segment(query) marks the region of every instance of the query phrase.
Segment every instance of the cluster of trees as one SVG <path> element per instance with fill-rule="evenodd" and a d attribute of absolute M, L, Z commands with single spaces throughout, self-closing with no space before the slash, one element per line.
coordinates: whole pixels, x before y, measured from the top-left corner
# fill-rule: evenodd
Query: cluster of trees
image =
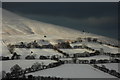
<path fill-rule="evenodd" d="M 1 55 L 0 60 L 11 60 L 20 59 L 20 55 L 19 55 L 15 52 L 13 52 L 11 57 L 6 56 L 2 56 Z"/>
<path fill-rule="evenodd" d="M 41 76 L 35 76 L 31 75 L 25 76 L 24 74 L 24 76 L 17 78 L 3 78 L 0 80 L 63 80 L 63 78 L 55 77 L 47 76 L 49 77 Z M 70 80 L 70 79 L 69 78 L 69 80 Z"/>
<path fill-rule="evenodd" d="M 51 43 L 47 44 L 42 43 L 44 44 L 40 45 L 39 44 L 36 40 L 35 40 L 35 41 L 27 43 L 25 42 L 21 42 L 18 44 L 11 45 L 10 43 L 8 46 L 7 46 L 12 54 L 13 50 L 14 52 L 14 48 L 49 48 L 53 49 L 54 47 Z M 63 42 L 56 44 L 55 47 L 60 48 L 71 48 L 70 44 L 68 43 L 70 42 Z M 44 41 L 44 40 L 43 39 L 43 41 Z"/>
<path fill-rule="evenodd" d="M 8 57 L 0 56 L 0 60 L 10 60 L 10 58 Z"/>
<path fill-rule="evenodd" d="M 96 38 L 86 37 L 88 38 L 83 38 L 89 42 L 97 42 L 98 39 Z"/>
<path fill-rule="evenodd" d="M 109 56 L 113 58 L 120 58 L 120 53 L 115 53 L 107 52 L 103 52 L 103 55 Z"/>
<path fill-rule="evenodd" d="M 65 48 L 70 49 L 73 47 L 71 47 L 69 42 L 62 42 L 55 45 L 56 48 L 60 48 L 67 49 Z"/>
<path fill-rule="evenodd" d="M 20 55 L 19 55 L 15 52 L 13 52 L 11 57 L 5 56 L 7 57 L 1 56 L 0 60 L 11 60 L 20 59 Z"/>
<path fill-rule="evenodd" d="M 120 53 L 108 53 L 110 52 L 106 53 L 104 51 L 103 55 L 105 55 L 115 58 L 119 58 L 120 57 Z"/>
<path fill-rule="evenodd" d="M 101 41 L 96 38 L 89 37 L 85 38 L 79 38 L 81 37 L 77 38 L 77 40 L 72 42 L 73 43 L 82 42 L 83 40 L 87 40 L 89 42 L 95 42 L 101 44 L 105 44 L 109 46 L 120 48 L 120 46 L 118 45 L 112 44 L 105 42 L 103 42 Z"/>
<path fill-rule="evenodd" d="M 114 59 L 110 60 L 106 59 L 102 59 L 98 60 L 92 59 L 91 61 L 90 59 L 90 64 L 94 64 L 103 63 L 120 63 L 120 60 L 118 59 Z"/>
<path fill-rule="evenodd" d="M 105 43 L 106 45 L 114 47 L 120 48 L 120 46 L 119 45 L 115 45 L 107 43 Z"/>
<path fill-rule="evenodd" d="M 94 64 L 93 67 L 98 69 L 109 74 L 114 76 L 120 78 L 120 73 L 119 73 L 115 70 L 109 70 L 109 69 L 104 66 L 106 65 L 99 66 Z"/>
<path fill-rule="evenodd" d="M 100 55 L 100 52 L 98 51 L 96 51 L 93 53 L 86 52 L 82 53 L 77 53 L 73 54 L 73 57 L 77 58 L 78 57 L 89 57 L 93 56 Z"/>
<path fill-rule="evenodd" d="M 83 41 L 82 38 L 78 37 L 77 39 L 71 42 L 72 43 L 82 42 Z"/>
<path fill-rule="evenodd" d="M 49 59 L 58 61 L 59 59 L 59 57 L 55 55 L 51 56 L 52 57 L 48 56 L 41 55 L 39 58 L 41 60 Z M 29 55 L 25 57 L 25 59 L 32 60 L 32 59 L 36 59 L 37 58 L 33 55 Z"/>
<path fill-rule="evenodd" d="M 29 55 L 24 58 L 30 60 L 35 59 L 35 56 L 31 55 Z"/>
<path fill-rule="evenodd" d="M 58 62 L 47 64 L 49 65 L 44 65 L 44 63 L 37 63 L 39 62 L 34 63 L 31 67 L 23 69 L 17 64 L 12 67 L 11 68 L 10 70 L 11 72 L 6 73 L 4 70 L 3 73 L 2 77 L 5 78 L 9 78 L 7 79 L 12 78 L 19 78 L 21 76 L 26 75 L 24 74 L 29 73 L 42 70 L 55 67 L 59 66 L 65 63 L 61 62 L 63 61 L 58 61 Z"/>
<path fill-rule="evenodd" d="M 78 37 L 77 40 L 76 40 L 71 43 L 83 42 L 85 40 L 89 42 L 97 42 L 98 40 L 99 39 L 90 37 L 84 38 L 82 38 Z"/>
<path fill-rule="evenodd" d="M 105 59 L 95 60 L 97 59 L 85 60 L 79 60 L 76 58 L 72 58 L 72 60 L 63 60 L 64 63 L 69 63 L 82 64 L 94 64 L 107 63 L 120 63 L 120 60 L 119 59 L 115 59 L 111 60 Z"/>
<path fill-rule="evenodd" d="M 8 46 L 7 46 L 11 52 L 15 51 L 12 49 L 17 48 L 53 48 L 53 45 L 49 43 L 49 44 L 38 45 L 40 44 L 35 40 L 32 42 L 27 43 L 25 42 L 21 42 L 18 44 L 11 45 L 10 43 Z"/>
<path fill-rule="evenodd" d="M 76 45 L 72 47 L 75 49 L 81 48 L 82 50 L 83 47 L 79 45 Z"/>

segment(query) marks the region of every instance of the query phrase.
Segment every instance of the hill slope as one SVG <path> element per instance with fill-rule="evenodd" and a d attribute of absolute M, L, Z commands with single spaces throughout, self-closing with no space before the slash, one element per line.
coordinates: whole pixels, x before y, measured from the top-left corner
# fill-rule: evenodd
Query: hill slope
<path fill-rule="evenodd" d="M 28 40 L 28 41 L 32 39 L 38 39 L 43 38 L 44 34 L 45 36 L 46 34 L 47 38 L 54 39 L 74 39 L 78 37 L 94 37 L 99 38 L 99 40 L 108 42 L 108 41 L 114 44 L 114 43 L 116 44 L 118 43 L 117 40 L 112 39 L 104 37 L 104 36 L 97 35 L 89 33 L 87 33 L 75 30 L 60 26 L 51 24 L 45 23 L 38 21 L 25 18 L 15 14 L 9 11 L 3 9 L 3 21 L 2 30 L 3 40 L 7 42 L 15 42 L 21 40 Z"/>

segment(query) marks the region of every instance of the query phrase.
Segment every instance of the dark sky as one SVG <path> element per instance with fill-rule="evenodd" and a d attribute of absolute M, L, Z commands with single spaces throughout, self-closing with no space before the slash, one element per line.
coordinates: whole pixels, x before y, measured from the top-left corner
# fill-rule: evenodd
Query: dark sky
<path fill-rule="evenodd" d="M 83 30 L 87 32 L 89 32 L 106 36 L 114 38 L 117 38 L 118 36 L 118 25 L 117 21 L 118 15 L 118 3 L 114 2 L 88 2 L 85 3 L 81 2 L 61 2 L 57 3 L 49 2 L 35 2 L 37 3 L 29 2 L 22 2 L 20 3 L 10 2 L 6 3 L 6 2 L 2 4 L 2 6 L 3 8 L 11 11 L 23 16 L 33 19 L 38 20 L 44 22 L 50 23 L 67 27 L 79 30 Z"/>

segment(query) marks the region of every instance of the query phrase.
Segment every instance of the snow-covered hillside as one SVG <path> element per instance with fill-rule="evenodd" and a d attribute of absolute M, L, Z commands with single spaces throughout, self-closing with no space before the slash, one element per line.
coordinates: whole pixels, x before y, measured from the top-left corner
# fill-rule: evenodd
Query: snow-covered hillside
<path fill-rule="evenodd" d="M 15 14 L 9 11 L 3 9 L 3 11 L 2 9 L 3 13 L 2 22 L 3 20 L 2 27 L 2 32 L 3 36 L 2 36 L 4 41 L 7 43 L 12 42 L 17 42 L 22 40 L 23 42 L 24 40 L 27 41 L 34 39 L 32 38 L 36 39 L 45 38 L 42 36 L 46 35 L 48 37 L 44 39 L 50 38 L 55 39 L 62 39 L 60 38 L 64 39 L 68 38 L 71 39 L 75 39 L 79 37 L 94 37 L 98 38 L 102 41 L 109 42 L 113 44 L 118 44 L 118 41 L 116 40 L 105 37 L 102 36 L 89 33 L 87 33 L 71 29 L 61 26 L 45 23 L 38 21 L 25 18 Z M 29 36 L 26 36 L 27 35 Z"/>
<path fill-rule="evenodd" d="M 0 63 L 2 63 L 2 70 L 0 70 L 0 79 L 1 77 L 1 71 L 3 70 L 7 72 L 9 72 L 10 68 L 16 64 L 20 65 L 22 68 L 26 68 L 31 66 L 33 63 L 38 62 L 46 64 L 57 62 L 64 60 L 74 60 L 68 56 L 77 53 L 83 55 L 81 54 L 94 53 L 89 56 L 85 57 L 87 56 L 76 58 L 79 60 L 86 60 L 97 59 L 95 60 L 105 59 L 109 60 L 110 59 L 110 55 L 102 55 L 104 54 L 98 55 L 93 55 L 97 50 L 101 53 L 100 49 L 103 48 L 103 51 L 107 53 L 111 53 L 116 54 L 117 52 L 119 56 L 118 48 L 119 49 L 117 40 L 113 39 L 107 37 L 85 32 L 75 30 L 67 28 L 63 26 L 60 26 L 52 24 L 44 23 L 39 21 L 33 20 L 20 16 L 9 11 L 3 9 L 3 19 L 2 31 L 0 34 L 1 36 L 2 34 L 2 38 L 0 38 L 0 48 L 1 48 L 0 52 L 2 60 L 1 59 Z M 88 64 L 68 64 L 66 63 L 61 66 L 58 66 L 54 68 L 46 69 L 41 71 L 33 72 L 26 75 L 32 74 L 33 75 L 53 76 L 65 78 L 115 78 L 114 76 L 110 75 L 92 67 Z M 90 38 L 94 38 L 101 42 L 101 45 L 99 42 L 87 41 L 88 36 Z M 110 64 L 105 64 L 107 68 L 115 69 L 119 66 L 115 64 L 115 68 L 112 67 L 110 62 Z M 30 57 L 31 55 L 36 58 L 31 60 L 27 60 L 26 55 L 28 58 L 28 54 Z M 9 53 L 11 52 L 8 50 L 8 43 L 9 45 L 9 49 L 11 48 L 12 45 L 13 52 Z M 76 41 L 80 38 L 81 39 L 86 39 L 86 41 Z M 44 57 L 48 56 L 45 60 L 41 59 L 40 56 Z M 58 56 L 60 56 L 56 58 L 53 58 L 53 55 Z M 74 48 L 74 46 L 81 46 L 78 48 Z M 15 58 L 16 56 L 18 57 L 19 56 L 21 58 Z M 7 60 L 6 57 L 10 57 Z M 21 45 L 18 44 L 23 44 L 21 48 Z M 74 43 L 74 41 L 78 42 Z M 52 47 L 47 47 L 50 46 L 51 45 Z M 48 48 L 44 47 L 44 46 L 48 46 L 46 47 Z M 120 56 L 116 57 L 119 58 L 119 57 Z M 23 46 L 24 43 L 24 48 Z"/>

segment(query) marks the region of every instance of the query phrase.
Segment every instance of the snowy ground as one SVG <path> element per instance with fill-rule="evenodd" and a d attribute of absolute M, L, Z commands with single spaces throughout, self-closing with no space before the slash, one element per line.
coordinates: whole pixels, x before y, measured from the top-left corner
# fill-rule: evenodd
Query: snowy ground
<path fill-rule="evenodd" d="M 79 45 L 77 46 L 81 45 L 79 46 L 84 45 L 85 45 L 91 48 L 96 50 L 100 50 L 101 47 L 104 51 L 105 52 L 116 53 L 120 52 L 119 51 L 118 52 L 119 48 L 114 47 L 103 44 L 96 43 L 92 42 L 88 42 L 84 41 L 86 42 L 80 42 L 82 43 L 79 42 L 71 44 L 71 46 L 74 46 Z"/>
<path fill-rule="evenodd" d="M 76 59 L 83 60 L 89 60 L 94 59 L 98 60 L 102 59 L 100 60 L 108 59 L 109 61 L 110 57 L 109 56 L 101 55 L 97 56 L 93 56 L 89 57 L 80 57 Z M 59 60 L 72 60 L 72 58 L 62 58 Z"/>
<path fill-rule="evenodd" d="M 102 59 L 100 60 L 108 59 L 109 61 L 110 57 L 108 56 L 102 55 L 98 55 L 98 56 L 86 57 L 82 58 L 78 58 L 78 59 L 83 60 L 89 60 L 94 59 L 98 60 Z"/>
<path fill-rule="evenodd" d="M 56 51 L 52 49 L 31 49 L 29 50 L 33 51 L 33 55 L 36 54 L 36 56 L 44 55 L 47 56 L 51 56 L 55 55 L 64 56 L 60 53 L 59 53 Z M 39 58 L 39 57 L 38 56 L 38 58 Z"/>
<path fill-rule="evenodd" d="M 8 61 L 0 61 L 0 64 L 3 64 L 1 65 L 0 66 L 1 70 L 0 68 L 0 80 L 2 77 L 2 71 L 10 72 L 10 68 L 14 66 L 15 64 L 19 64 L 19 66 L 23 69 L 31 67 L 34 63 L 39 62 L 37 63 L 42 63 L 46 65 L 50 64 L 48 63 L 53 63 L 57 61 L 51 60 L 10 60 Z"/>
<path fill-rule="evenodd" d="M 7 56 L 11 57 L 12 56 L 9 51 L 6 45 L 1 41 L 0 42 L 1 42 L 0 49 L 0 53 L 1 51 L 0 55 L 3 56 Z"/>
<path fill-rule="evenodd" d="M 67 39 L 74 40 L 79 37 L 84 38 L 88 37 L 97 38 L 102 41 L 104 41 L 110 43 L 117 44 L 117 40 L 112 39 L 98 35 L 93 34 L 89 33 L 82 32 L 70 29 L 60 26 L 50 24 L 24 18 L 13 13 L 5 10 L 3 10 L 4 15 L 3 16 L 3 22 L 2 29 L 2 33 L 0 33 L 2 36 L 1 43 L 3 40 L 2 46 L 0 43 L 0 48 L 2 48 L 0 51 L 1 51 L 3 56 L 11 56 L 6 46 L 6 45 L 11 44 L 15 44 L 21 42 L 30 42 L 36 40 L 44 39 L 46 40 L 50 40 L 51 43 L 54 44 L 57 42 L 60 42 L 56 40 L 59 39 Z M 54 68 L 52 68 L 36 72 L 30 74 L 43 76 L 53 76 L 67 78 L 113 78 L 115 77 L 108 74 L 98 70 L 94 68 L 87 64 L 67 64 Z M 22 55 L 22 60 L 16 60 L 0 61 L 1 64 L 2 62 L 2 68 L 0 72 L 3 70 L 7 71 L 11 70 L 9 69 L 16 64 L 18 64 L 23 68 L 30 67 L 33 63 L 38 62 L 46 64 L 48 64 L 56 61 L 50 60 L 23 60 L 24 57 L 30 54 L 31 54 L 31 50 L 33 52 L 32 54 L 36 55 L 38 57 L 41 55 L 49 56 L 54 55 L 58 55 L 62 56 L 63 55 L 51 49 L 18 49 L 16 48 L 15 50 L 17 53 Z M 81 42 L 83 43 L 70 44 L 73 45 L 79 45 L 84 44 L 94 49 L 98 50 L 101 48 L 103 48 L 105 52 L 119 53 L 118 52 L 118 48 L 113 47 L 105 45 L 101 45 L 97 43 Z M 90 52 L 88 50 L 84 49 L 78 49 L 80 50 L 74 49 L 75 50 L 71 49 L 72 50 L 66 49 L 62 49 L 62 51 L 64 51 L 70 54 L 82 52 L 86 51 Z M 85 59 L 89 59 L 93 58 L 98 59 L 109 59 L 109 57 L 107 56 L 93 56 L 95 57 L 84 58 Z M 113 64 L 107 64 L 105 65 L 111 69 L 117 69 L 116 64 L 114 64 L 115 66 L 114 68 Z M 44 35 L 47 36 L 45 39 Z M 1 77 L 1 72 L 0 74 L 0 79 Z M 81 59 L 83 59 L 82 58 L 78 58 Z M 56 41 L 54 41 L 55 39 Z"/>
<path fill-rule="evenodd" d="M 69 54 L 82 53 L 84 54 L 84 52 L 88 52 L 90 53 L 94 52 L 86 49 L 60 49 L 60 50 Z"/>
<path fill-rule="evenodd" d="M 120 63 L 109 63 L 105 64 L 102 64 L 106 66 L 106 68 L 110 69 L 115 70 L 118 72 L 119 72 L 119 69 L 120 65 L 119 67 Z M 100 64 L 97 65 L 102 66 Z"/>
<path fill-rule="evenodd" d="M 24 58 L 28 55 L 33 55 L 35 56 L 35 58 L 39 59 L 40 56 L 51 56 L 55 55 L 64 56 L 60 53 L 59 53 L 56 51 L 52 49 L 31 49 L 19 48 L 15 48 L 15 51 L 16 53 L 21 55 L 21 59 L 26 59 Z M 31 50 L 33 53 L 31 54 Z"/>
<path fill-rule="evenodd" d="M 12 67 L 16 64 L 20 64 L 18 65 L 24 69 L 25 68 L 31 67 L 35 62 L 44 63 L 46 65 L 48 65 L 50 63 L 57 62 L 53 60 L 10 60 L 8 61 L 2 61 L 2 70 L 9 72 L 11 67 Z M 1 61 L 0 60 L 0 62 L 1 62 Z M 0 70 L 0 72 L 1 72 L 1 71 Z"/>
<path fill-rule="evenodd" d="M 89 65 L 87 64 L 67 64 L 54 68 L 52 68 L 36 72 L 27 74 L 27 75 L 31 74 L 37 76 L 55 76 L 65 78 L 115 78 L 115 77 L 103 72 L 96 69 L 95 69 Z"/>

